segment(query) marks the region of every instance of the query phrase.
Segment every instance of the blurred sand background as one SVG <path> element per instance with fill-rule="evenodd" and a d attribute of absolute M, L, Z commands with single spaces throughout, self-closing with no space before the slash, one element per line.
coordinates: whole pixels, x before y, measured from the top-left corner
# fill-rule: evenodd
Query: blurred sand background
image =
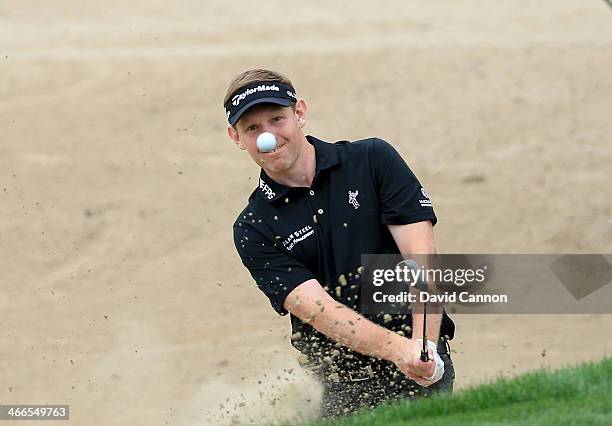
<path fill-rule="evenodd" d="M 328 141 L 379 136 L 396 145 L 431 194 L 439 219 L 436 231 L 441 253 L 612 253 L 612 10 L 600 0 L 323 2 L 109 1 L 6 1 L 0 3 L 0 402 L 71 404 L 71 425 L 245 424 L 298 415 L 311 416 L 317 406 L 318 386 L 297 369 L 288 318 L 278 318 L 242 266 L 233 247 L 231 225 L 256 183 L 258 167 L 226 137 L 222 100 L 229 79 L 246 68 L 265 67 L 286 73 L 311 106 L 306 132 Z M 458 331 L 453 344 L 458 389 L 503 375 L 599 358 L 612 352 L 610 316 L 466 316 L 455 316 Z"/>

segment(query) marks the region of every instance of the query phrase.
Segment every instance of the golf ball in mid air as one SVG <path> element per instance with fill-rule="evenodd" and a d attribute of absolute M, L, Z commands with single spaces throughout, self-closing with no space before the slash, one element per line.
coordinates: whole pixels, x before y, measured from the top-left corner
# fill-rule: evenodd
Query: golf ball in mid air
<path fill-rule="evenodd" d="M 274 150 L 277 146 L 277 142 L 275 136 L 271 133 L 267 132 L 263 132 L 258 136 L 257 141 L 257 145 L 258 149 L 262 152 L 270 152 Z"/>

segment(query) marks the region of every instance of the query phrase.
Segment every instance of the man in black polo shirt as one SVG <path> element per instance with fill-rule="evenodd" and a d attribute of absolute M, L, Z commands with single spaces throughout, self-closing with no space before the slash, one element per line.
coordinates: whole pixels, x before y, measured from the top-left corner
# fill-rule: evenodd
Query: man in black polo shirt
<path fill-rule="evenodd" d="M 273 308 L 281 315 L 291 314 L 292 344 L 305 356 L 324 384 L 322 411 L 323 417 L 334 417 L 352 412 L 361 407 L 372 407 L 390 399 L 412 398 L 438 391 L 452 391 L 454 371 L 447 343 L 454 336 L 454 325 L 445 312 L 429 314 L 426 319 L 430 350 L 429 362 L 420 361 L 424 316 L 415 312 L 404 315 L 365 315 L 360 313 L 361 254 L 435 254 L 433 227 L 437 220 L 426 192 L 394 148 L 383 140 L 374 138 L 353 142 L 342 141 L 332 144 L 303 134 L 308 104 L 297 97 L 291 82 L 280 74 L 265 70 L 250 70 L 236 77 L 230 84 L 224 102 L 228 123 L 228 134 L 240 149 L 245 150 L 261 168 L 259 184 L 234 224 L 234 239 L 237 251 L 258 286 L 270 300 Z M 277 141 L 276 150 L 266 153 L 257 148 L 256 139 L 263 132 L 273 133 Z M 432 345 L 445 365 L 441 380 L 433 360 Z"/>

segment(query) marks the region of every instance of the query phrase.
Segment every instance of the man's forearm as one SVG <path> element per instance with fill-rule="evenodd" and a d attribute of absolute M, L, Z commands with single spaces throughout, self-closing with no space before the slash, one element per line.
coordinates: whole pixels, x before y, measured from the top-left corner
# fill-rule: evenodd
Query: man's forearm
<path fill-rule="evenodd" d="M 405 225 L 389 225 L 389 229 L 400 251 L 406 257 L 414 256 L 424 267 L 429 266 L 427 260 L 427 254 L 437 254 L 437 248 L 434 237 L 433 231 L 433 227 L 430 221 L 426 221 Z M 442 304 L 436 304 L 428 303 L 427 308 L 427 339 L 436 342 L 439 340 L 440 327 L 442 316 Z M 423 337 L 423 303 L 413 305 L 412 324 L 412 337 L 416 339 Z M 435 283 L 428 281 L 429 291 L 437 289 Z M 418 289 L 412 288 L 410 293 L 418 294 Z"/>
<path fill-rule="evenodd" d="M 291 312 L 331 339 L 355 351 L 365 355 L 394 362 L 396 357 L 395 352 L 399 345 L 398 339 L 405 339 L 396 333 L 374 323 L 355 311 L 331 298 L 324 290 L 318 291 L 315 286 L 321 286 L 313 279 L 314 284 L 307 283 L 303 284 L 291 294 L 291 299 L 285 301 L 285 307 Z"/>
<path fill-rule="evenodd" d="M 439 338 L 440 328 L 442 318 L 443 306 L 441 303 L 428 302 L 426 307 L 427 321 L 427 329 L 426 331 L 427 339 L 432 341 L 437 342 Z M 418 302 L 414 303 L 412 307 L 412 338 L 418 339 L 423 337 L 424 311 L 425 303 L 421 302 L 421 298 L 420 298 L 422 290 L 416 287 L 411 287 L 410 291 Z M 436 283 L 428 282 L 427 285 L 427 292 L 430 293 L 438 294 Z"/>
<path fill-rule="evenodd" d="M 294 315 L 307 322 L 317 330 L 333 340 L 355 351 L 365 355 L 393 362 L 406 376 L 425 386 L 432 383 L 426 379 L 433 375 L 436 367 L 434 361 L 422 362 L 419 357 L 420 351 L 418 342 L 404 337 L 374 323 L 355 311 L 333 299 L 321 286 L 316 280 L 312 279 L 305 282 L 294 289 L 285 299 L 284 307 Z"/>

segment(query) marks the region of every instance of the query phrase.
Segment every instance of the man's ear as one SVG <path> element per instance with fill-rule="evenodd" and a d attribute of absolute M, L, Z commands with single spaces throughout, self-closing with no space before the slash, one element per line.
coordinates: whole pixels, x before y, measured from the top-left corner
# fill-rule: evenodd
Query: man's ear
<path fill-rule="evenodd" d="M 305 125 L 306 121 L 306 114 L 308 109 L 308 105 L 306 101 L 302 98 L 301 98 L 296 102 L 295 109 L 295 113 L 298 126 L 301 130 Z"/>
<path fill-rule="evenodd" d="M 234 142 L 241 150 L 245 150 L 246 149 L 241 140 L 240 139 L 238 131 L 232 125 L 228 124 L 227 130 L 229 136 Z"/>

